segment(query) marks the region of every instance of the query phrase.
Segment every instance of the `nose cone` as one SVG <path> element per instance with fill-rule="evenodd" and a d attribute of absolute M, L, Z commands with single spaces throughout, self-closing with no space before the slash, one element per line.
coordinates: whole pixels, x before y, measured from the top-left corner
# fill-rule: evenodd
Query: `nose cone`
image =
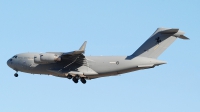
<path fill-rule="evenodd" d="M 13 67 L 11 67 L 12 63 L 12 59 L 10 59 L 7 61 L 7 65 L 11 68 Z"/>

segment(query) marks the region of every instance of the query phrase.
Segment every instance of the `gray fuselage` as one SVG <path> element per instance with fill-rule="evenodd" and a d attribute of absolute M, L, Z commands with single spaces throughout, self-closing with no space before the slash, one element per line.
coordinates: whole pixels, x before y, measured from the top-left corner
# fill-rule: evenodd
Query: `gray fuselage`
<path fill-rule="evenodd" d="M 15 70 L 18 71 L 34 74 L 47 74 L 56 76 L 61 77 L 66 77 L 68 73 L 73 73 L 82 74 L 88 78 L 90 79 L 95 78 L 107 76 L 117 75 L 120 74 L 137 70 L 149 68 L 162 64 L 166 63 L 165 62 L 154 59 L 143 57 L 137 57 L 133 59 L 127 59 L 127 56 L 86 56 L 86 58 L 87 64 L 80 66 L 76 64 L 66 62 L 62 62 L 48 63 L 38 64 L 34 62 L 34 57 L 38 56 L 41 54 L 39 53 L 21 53 L 23 54 L 18 54 L 16 55 L 12 58 L 7 61 L 8 66 L 9 66 Z"/>

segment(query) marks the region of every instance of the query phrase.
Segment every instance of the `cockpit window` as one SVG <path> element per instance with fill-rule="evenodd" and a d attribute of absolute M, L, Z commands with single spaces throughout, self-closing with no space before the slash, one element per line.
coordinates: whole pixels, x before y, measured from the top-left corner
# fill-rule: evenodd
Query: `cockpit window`
<path fill-rule="evenodd" d="M 16 54 L 15 56 L 11 57 L 13 58 L 17 58 Z"/>
<path fill-rule="evenodd" d="M 9 61 L 12 61 L 12 59 L 9 59 Z"/>

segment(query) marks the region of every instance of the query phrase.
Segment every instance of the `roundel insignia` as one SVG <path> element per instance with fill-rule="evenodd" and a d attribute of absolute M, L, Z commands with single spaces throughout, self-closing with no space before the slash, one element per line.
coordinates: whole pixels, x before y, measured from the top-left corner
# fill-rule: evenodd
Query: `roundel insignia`
<path fill-rule="evenodd" d="M 117 61 L 116 63 L 118 66 L 119 62 L 119 61 Z"/>

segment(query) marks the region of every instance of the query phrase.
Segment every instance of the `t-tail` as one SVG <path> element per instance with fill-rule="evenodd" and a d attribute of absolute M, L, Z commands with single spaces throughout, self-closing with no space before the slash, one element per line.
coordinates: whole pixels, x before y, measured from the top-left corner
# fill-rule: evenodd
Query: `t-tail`
<path fill-rule="evenodd" d="M 157 58 L 172 44 L 176 39 L 177 38 L 186 39 L 190 39 L 184 36 L 184 32 L 179 30 L 180 29 L 173 29 L 175 28 L 170 29 L 166 28 L 158 28 L 152 35 L 152 36 L 145 41 L 132 55 L 127 57 L 127 59 L 131 59 L 138 56 L 152 58 Z"/>

